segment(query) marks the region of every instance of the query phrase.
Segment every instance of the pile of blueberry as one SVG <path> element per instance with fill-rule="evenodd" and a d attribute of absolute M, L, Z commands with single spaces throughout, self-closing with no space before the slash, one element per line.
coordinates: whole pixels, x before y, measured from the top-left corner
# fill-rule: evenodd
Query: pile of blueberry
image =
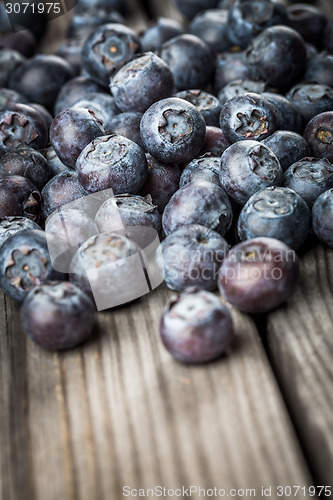
<path fill-rule="evenodd" d="M 53 55 L 34 55 L 44 29 L 10 31 L 0 10 L 0 281 L 3 291 L 21 304 L 23 332 L 46 349 L 68 349 L 84 341 L 92 332 L 95 308 L 89 271 L 108 264 L 125 262 L 141 248 L 128 232 L 116 229 L 119 216 L 124 228 L 148 226 L 163 238 L 155 265 L 164 272 L 168 288 L 181 292 L 167 305 L 160 323 L 161 340 L 174 357 L 185 362 L 204 362 L 218 357 L 227 349 L 234 335 L 231 315 L 224 301 L 247 313 L 265 313 L 283 303 L 293 291 L 298 277 L 298 251 L 312 232 L 323 242 L 333 248 L 333 23 L 317 8 L 307 4 L 286 4 L 276 0 L 175 0 L 187 20 L 186 27 L 171 19 L 159 18 L 150 23 L 144 33 L 137 33 L 126 24 L 125 0 L 81 0 L 76 8 L 66 38 Z M 70 242 L 71 250 L 67 256 L 70 273 L 63 273 L 53 267 L 50 255 L 50 240 L 55 246 L 62 241 Z M 122 272 L 131 275 L 133 269 L 117 265 L 104 294 L 117 294 Z M 86 197 L 99 192 L 102 202 L 93 213 L 84 209 Z M 218 289 L 223 299 L 211 292 Z M 102 199 L 112 189 L 113 196 Z"/>

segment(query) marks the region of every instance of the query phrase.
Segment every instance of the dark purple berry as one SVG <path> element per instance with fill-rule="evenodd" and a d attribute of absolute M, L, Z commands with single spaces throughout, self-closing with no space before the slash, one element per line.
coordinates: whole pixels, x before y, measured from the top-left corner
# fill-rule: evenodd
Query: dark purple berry
<path fill-rule="evenodd" d="M 104 87 L 103 87 L 93 80 L 85 76 L 79 76 L 69 80 L 62 88 L 58 94 L 54 109 L 55 115 L 74 105 L 75 103 L 84 98 L 88 95 L 92 93 L 101 93 L 106 91 Z"/>
<path fill-rule="evenodd" d="M 72 348 L 80 344 L 88 338 L 92 333 L 94 322 L 94 306 L 90 298 L 83 292 L 79 288 L 68 282 L 52 282 L 37 286 L 28 293 L 22 306 L 21 313 L 21 317 L 23 332 L 38 345 L 46 349 L 53 350 L 62 350 Z"/>
<path fill-rule="evenodd" d="M 135 112 L 144 112 L 155 102 L 159 100 L 170 96 L 173 90 L 174 84 L 173 76 L 168 66 L 163 60 L 153 53 L 149 52 L 132 60 L 120 68 L 110 81 L 110 90 L 115 99 L 116 105 L 124 112 L 132 111 Z"/>
<path fill-rule="evenodd" d="M 219 357 L 227 350 L 234 337 L 234 332 L 232 318 L 228 308 L 222 303 L 216 295 L 206 291 L 190 288 L 180 295 L 172 298 L 163 313 L 160 324 L 160 332 L 162 341 L 167 350 L 179 361 L 189 363 L 201 363 L 210 361 Z"/>
<path fill-rule="evenodd" d="M 333 164 L 333 110 L 324 113 L 320 113 L 310 120 L 305 130 L 304 135 L 305 140 L 307 141 L 311 149 L 313 155 L 318 158 L 326 158 Z"/>
<path fill-rule="evenodd" d="M 18 175 L 29 179 L 37 188 L 40 191 L 48 181 L 50 177 L 50 168 L 46 159 L 41 153 L 31 148 L 26 148 L 22 149 L 18 149 L 14 151 L 6 153 L 1 159 L 0 166 L 0 176 L 9 175 Z"/>
<path fill-rule="evenodd" d="M 272 134 L 277 130 L 277 121 L 274 108 L 271 103 L 258 94 L 252 93 L 244 93 L 232 98 L 223 105 L 220 116 L 220 126 L 225 135 L 230 142 L 240 141 L 248 139 L 260 141 Z"/>
<path fill-rule="evenodd" d="M 197 14 L 190 24 L 190 32 L 205 41 L 214 53 L 221 53 L 227 51 L 231 44 L 228 35 L 228 11 L 225 9 L 207 9 Z"/>
<path fill-rule="evenodd" d="M 265 30 L 251 41 L 246 53 L 246 61 L 249 67 L 252 78 L 264 81 L 270 86 L 282 89 L 288 89 L 302 78 L 306 65 L 307 54 L 305 42 L 298 32 L 286 26 L 273 26 Z"/>
<path fill-rule="evenodd" d="M 161 51 L 161 57 L 168 65 L 174 77 L 175 86 L 178 90 L 195 89 L 203 89 L 210 81 L 214 68 L 214 62 L 211 50 L 207 44 L 197 36 L 189 34 L 184 34 L 171 39 L 163 44 Z"/>
<path fill-rule="evenodd" d="M 286 96 L 297 108 L 302 116 L 304 125 L 306 125 L 314 116 L 327 111 L 332 111 L 333 107 L 333 88 L 328 86 L 314 83 L 305 83 L 303 82 L 296 85 L 288 92 Z"/>
<path fill-rule="evenodd" d="M 151 51 L 156 52 L 160 49 L 164 42 L 168 41 L 168 40 L 184 33 L 184 30 L 181 24 L 177 21 L 173 19 L 164 17 L 157 17 L 157 18 L 149 22 L 146 30 L 141 36 L 141 44 L 143 52 Z"/>
<path fill-rule="evenodd" d="M 179 92 L 175 96 L 175 97 L 183 99 L 189 102 L 195 106 L 201 113 L 205 120 L 207 126 L 219 126 L 219 118 L 221 110 L 221 105 L 218 99 L 213 95 L 209 93 L 203 91 L 199 89 L 192 89 Z"/>
<path fill-rule="evenodd" d="M 292 28 L 298 31 L 305 41 L 319 47 L 323 46 L 323 32 L 326 26 L 327 19 L 323 12 L 318 8 L 314 6 L 303 3 L 296 3 L 292 5 L 287 6 L 287 24 Z"/>
<path fill-rule="evenodd" d="M 162 228 L 161 217 L 156 207 L 153 203 L 150 195 L 144 198 L 136 195 L 122 194 L 110 198 L 103 203 L 96 214 L 95 221 L 101 233 L 124 232 L 126 233 L 126 229 L 135 226 L 145 226 L 152 227 L 159 234 Z"/>
<path fill-rule="evenodd" d="M 247 240 L 259 237 L 268 237 L 277 239 L 282 241 L 290 247 L 296 249 L 302 245 L 306 239 L 310 228 L 310 213 L 307 205 L 303 199 L 295 192 L 289 188 L 273 186 L 262 190 L 254 194 L 247 202 L 240 213 L 238 221 L 238 233 L 240 240 Z"/>
<path fill-rule="evenodd" d="M 38 55 L 28 60 L 17 68 L 11 75 L 10 83 L 10 87 L 15 90 L 26 96 L 31 102 L 35 102 L 43 105 L 48 109 L 53 110 L 54 104 L 58 94 L 65 82 L 74 77 L 74 73 L 69 63 L 56 55 Z"/>
<path fill-rule="evenodd" d="M 186 166 L 181 175 L 179 186 L 181 188 L 188 184 L 192 182 L 199 181 L 204 181 L 211 182 L 219 186 L 220 186 L 219 173 L 220 175 L 220 158 L 209 156 L 211 155 L 204 155 L 204 156 L 197 158 L 193 160 Z"/>
<path fill-rule="evenodd" d="M 140 297 L 141 293 L 137 294 L 138 289 L 142 290 L 141 282 L 143 271 L 139 256 L 140 248 L 135 242 L 120 234 L 108 233 L 104 233 L 90 238 L 79 248 L 72 259 L 71 268 L 70 280 L 95 300 L 98 310 L 109 308 L 128 302 L 134 298 Z M 145 286 L 147 289 L 147 283 L 145 280 Z"/>
<path fill-rule="evenodd" d="M 206 126 L 205 121 L 202 115 L 193 105 L 182 99 L 174 98 L 167 98 L 153 104 L 144 114 L 142 118 L 140 127 L 142 140 L 147 151 L 154 157 L 163 162 L 181 164 L 190 161 L 200 153 L 204 143 Z"/>
<path fill-rule="evenodd" d="M 1 247 L 0 264 L 0 283 L 3 291 L 16 301 L 21 302 L 30 290 L 44 282 L 51 280 L 59 280 L 64 276 L 53 269 L 49 253 L 48 246 L 50 235 L 46 239 L 46 233 L 41 230 L 27 229 L 15 233 L 6 240 Z M 56 239 L 54 243 L 56 246 Z"/>
<path fill-rule="evenodd" d="M 27 178 L 20 176 L 14 175 L 0 178 L 0 217 L 15 216 L 24 216 L 35 222 L 39 222 L 40 211 L 41 194 L 33 184 Z"/>
<path fill-rule="evenodd" d="M 326 159 L 311 158 L 307 157 L 295 163 L 288 168 L 284 174 L 283 185 L 292 189 L 298 193 L 306 202 L 311 207 L 320 194 L 333 187 L 333 165 Z"/>
<path fill-rule="evenodd" d="M 219 272 L 218 285 L 221 295 L 234 306 L 242 311 L 254 314 L 267 312 L 275 308 L 287 300 L 291 294 L 296 284 L 298 276 L 298 258 L 294 251 L 281 241 L 271 238 L 260 237 L 242 242 L 231 249 L 228 255 L 223 262 Z"/>
<path fill-rule="evenodd" d="M 205 139 L 203 147 L 201 151 L 201 154 L 209 153 L 213 156 L 220 157 L 227 148 L 231 145 L 230 141 L 226 138 L 224 133 L 219 127 L 215 127 L 207 126 L 206 131 Z"/>
<path fill-rule="evenodd" d="M 230 197 L 240 205 L 244 205 L 249 198 L 256 192 L 264 188 L 276 185 L 281 185 L 283 177 L 283 173 L 279 162 L 277 158 L 271 150 L 261 142 L 247 140 L 236 142 L 226 149 L 221 158 L 220 183 Z"/>
<path fill-rule="evenodd" d="M 75 200 L 82 198 L 88 194 L 82 187 L 78 180 L 77 173 L 73 171 L 64 171 L 53 177 L 45 186 L 42 191 L 42 212 L 45 219 L 59 208 Z"/>
<path fill-rule="evenodd" d="M 140 50 L 140 41 L 135 32 L 123 24 L 109 23 L 101 26 L 88 37 L 83 47 L 82 54 L 82 66 L 86 74 L 103 86 L 107 87 L 111 76 L 121 67 L 128 62 L 133 59 L 134 54 Z"/>
<path fill-rule="evenodd" d="M 229 250 L 229 246 L 225 239 L 216 232 L 206 227 L 196 224 L 191 224 L 181 227 L 167 236 L 161 243 L 161 253 L 158 254 L 157 263 L 164 275 L 167 286 L 171 289 L 179 291 L 184 290 L 190 286 L 196 286 L 202 289 L 213 290 L 216 288 L 217 273 L 221 265 Z"/>
<path fill-rule="evenodd" d="M 8 216 L 0 219 L 0 246 L 12 235 L 22 230 L 29 229 L 40 229 L 40 227 L 34 222 L 26 217 L 20 216 Z"/>
<path fill-rule="evenodd" d="M 77 159 L 76 168 L 78 179 L 81 185 L 87 192 L 91 193 L 112 188 L 114 194 L 130 193 L 134 194 L 138 192 L 146 180 L 148 169 L 146 158 L 143 150 L 134 142 L 124 137 L 117 135 L 110 135 L 97 138 L 88 144 Z"/>
<path fill-rule="evenodd" d="M 158 211 L 162 212 L 174 193 L 178 190 L 181 172 L 177 165 L 167 164 L 159 161 L 150 155 L 146 155 L 148 166 L 148 174 L 145 182 L 138 194 L 141 196 L 151 195 L 153 204 L 157 206 Z"/>
<path fill-rule="evenodd" d="M 0 112 L 0 152 L 4 153 L 10 151 L 27 146 L 39 149 L 46 147 L 48 140 L 48 131 L 46 123 L 39 113 L 33 107 L 23 104 L 17 103 L 10 105 L 5 109 Z"/>
<path fill-rule="evenodd" d="M 225 235 L 231 226 L 233 214 L 230 202 L 224 190 L 220 187 L 210 182 L 202 181 L 198 181 L 189 184 L 180 189 L 173 195 L 164 211 L 162 220 L 164 232 L 167 235 L 185 225 L 192 224 L 198 224 L 217 231 L 221 236 Z"/>
<path fill-rule="evenodd" d="M 108 133 L 119 135 L 123 136 L 137 143 L 140 147 L 144 148 L 140 132 L 140 125 L 142 117 L 142 113 L 134 112 L 128 112 L 124 113 L 121 113 L 115 116 L 108 124 L 107 129 Z"/>
<path fill-rule="evenodd" d="M 278 130 L 270 136 L 263 140 L 262 143 L 269 147 L 279 160 L 282 170 L 284 171 L 297 161 L 310 155 L 310 149 L 306 140 L 300 135 L 294 132 L 287 130 Z"/>
<path fill-rule="evenodd" d="M 82 151 L 91 141 L 97 137 L 104 135 L 105 132 L 102 124 L 93 111 L 82 108 L 76 108 L 72 107 L 63 111 L 56 116 L 50 128 L 50 140 L 57 154 L 62 162 L 69 167 L 74 168 L 78 157 Z"/>
<path fill-rule="evenodd" d="M 321 194 L 317 199 L 314 204 L 312 208 L 312 221 L 313 229 L 318 239 L 333 249 L 333 189 L 330 189 Z"/>
<path fill-rule="evenodd" d="M 286 23 L 287 16 L 285 8 L 281 3 L 268 0 L 237 0 L 231 4 L 229 11 L 228 22 L 227 26 L 228 34 L 231 44 L 245 48 L 247 47 L 252 38 L 259 34 L 266 28 L 273 25 Z"/>

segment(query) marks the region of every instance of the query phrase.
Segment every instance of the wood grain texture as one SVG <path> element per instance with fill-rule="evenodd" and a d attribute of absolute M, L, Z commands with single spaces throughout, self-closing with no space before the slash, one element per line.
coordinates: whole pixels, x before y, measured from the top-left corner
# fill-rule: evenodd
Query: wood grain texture
<path fill-rule="evenodd" d="M 333 470 L 333 350 L 333 250 L 316 243 L 313 249 L 305 254 L 301 260 L 300 282 L 296 291 L 286 306 L 270 314 L 268 320 L 267 338 L 276 373 L 313 471 L 317 480 L 326 485 L 332 485 Z"/>
<path fill-rule="evenodd" d="M 133 488 L 153 488 L 156 484 L 175 489 L 181 485 L 200 485 L 204 488 L 259 488 L 263 485 L 307 484 L 311 482 L 287 412 L 253 322 L 246 316 L 233 311 L 237 337 L 229 353 L 217 362 L 202 366 L 185 366 L 175 362 L 162 346 L 158 332 L 160 314 L 170 294 L 164 287 L 126 307 L 98 314 L 95 335 L 86 345 L 65 353 L 53 354 L 44 351 L 25 338 L 20 330 L 17 305 L 8 299 L 1 298 L 0 329 L 0 363 L 2 368 L 0 381 L 1 489 L 1 500 L 116 499 L 122 498 L 122 487 L 127 484 Z"/>

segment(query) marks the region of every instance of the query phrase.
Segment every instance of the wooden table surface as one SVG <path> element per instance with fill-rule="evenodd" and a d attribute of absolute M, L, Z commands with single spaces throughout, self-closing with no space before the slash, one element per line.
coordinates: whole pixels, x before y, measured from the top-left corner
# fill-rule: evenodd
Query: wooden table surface
<path fill-rule="evenodd" d="M 254 488 L 256 498 L 263 498 L 262 487 L 273 498 L 313 498 L 311 486 L 332 486 L 333 472 L 333 250 L 312 242 L 302 253 L 300 280 L 296 291 L 287 304 L 257 321 L 232 309 L 237 336 L 228 354 L 216 362 L 201 366 L 185 366 L 173 360 L 163 347 L 159 338 L 158 325 L 162 310 L 171 294 L 164 285 L 149 295 L 127 306 L 98 314 L 94 334 L 87 344 L 65 353 L 49 353 L 37 347 L 22 334 L 19 318 L 19 306 L 7 297 L 0 295 L 0 500 L 121 500 L 126 486 L 132 489 L 163 487 L 173 489 L 190 486 L 225 490 L 225 496 L 248 497 Z M 68 16 L 51 22 L 45 48 L 51 52 L 68 21 Z M 145 15 L 135 8 L 135 27 L 144 27 L 146 20 Z M 159 4 L 158 13 L 174 15 L 174 10 L 167 1 Z M 191 499 L 205 498 L 197 492 L 192 494 Z"/>

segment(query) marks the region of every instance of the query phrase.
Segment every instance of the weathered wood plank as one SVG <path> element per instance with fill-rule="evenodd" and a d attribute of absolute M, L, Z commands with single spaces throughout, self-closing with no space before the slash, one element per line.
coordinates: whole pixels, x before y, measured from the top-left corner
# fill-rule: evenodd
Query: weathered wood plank
<path fill-rule="evenodd" d="M 27 500 L 39 500 L 78 499 L 83 500 L 121 498 L 123 486 L 150 488 L 160 484 L 172 489 L 184 485 L 200 485 L 204 488 L 255 488 L 258 493 L 261 485 L 270 486 L 311 483 L 288 415 L 254 324 L 247 316 L 234 312 L 237 338 L 228 355 L 214 363 L 202 366 L 185 366 L 175 362 L 162 346 L 157 332 L 160 313 L 170 293 L 163 286 L 152 294 L 126 307 L 98 314 L 96 333 L 88 343 L 77 349 L 61 354 L 51 354 L 40 349 L 22 335 L 19 324 L 18 307 L 9 300 L 1 298 L 0 329 L 0 361 L 2 369 L 0 383 L 0 433 L 3 443 L 0 451 L 2 500 Z"/>
<path fill-rule="evenodd" d="M 314 248 L 302 257 L 299 286 L 287 305 L 270 314 L 268 321 L 267 339 L 273 363 L 285 397 L 316 479 L 322 484 L 332 485 L 333 471 L 333 366 L 333 251 L 317 243 Z"/>

